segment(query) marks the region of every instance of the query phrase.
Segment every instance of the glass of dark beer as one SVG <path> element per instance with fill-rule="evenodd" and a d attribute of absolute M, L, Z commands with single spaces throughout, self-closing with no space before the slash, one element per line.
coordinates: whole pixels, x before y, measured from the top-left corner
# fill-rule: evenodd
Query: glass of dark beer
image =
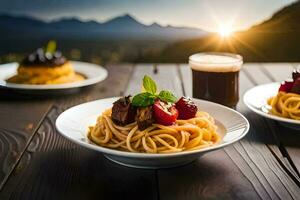
<path fill-rule="evenodd" d="M 198 53 L 193 55 L 189 57 L 189 66 L 191 67 L 193 76 L 193 97 L 206 100 L 211 101 L 222 104 L 231 108 L 235 108 L 239 100 L 239 72 L 243 63 L 243 59 L 240 55 L 228 53 L 221 53 L 210 52 L 206 53 Z"/>

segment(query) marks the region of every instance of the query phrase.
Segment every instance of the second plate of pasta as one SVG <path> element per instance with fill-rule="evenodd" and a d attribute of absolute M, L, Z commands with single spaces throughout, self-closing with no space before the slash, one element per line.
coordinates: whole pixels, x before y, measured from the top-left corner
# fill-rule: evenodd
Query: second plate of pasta
<path fill-rule="evenodd" d="M 103 99 L 79 105 L 69 109 L 64 112 L 57 118 L 56 125 L 58 131 L 66 138 L 86 148 L 98 151 L 104 154 L 105 157 L 114 162 L 131 167 L 144 168 L 160 168 L 171 167 L 186 164 L 198 158 L 206 152 L 212 151 L 228 145 L 241 139 L 249 131 L 249 124 L 246 118 L 241 114 L 224 106 L 214 103 L 197 99 L 193 99 L 201 111 L 188 123 L 196 123 L 202 119 L 208 120 L 206 122 L 202 121 L 203 125 L 199 124 L 204 132 L 202 138 L 190 137 L 193 127 L 186 125 L 188 121 L 182 120 L 178 120 L 176 126 L 166 126 L 154 124 L 142 131 L 137 131 L 137 127 L 135 123 L 124 126 L 119 126 L 113 123 L 110 118 L 112 105 L 120 98 L 117 97 L 113 98 Z M 95 129 L 102 129 L 108 131 L 100 137 L 96 137 L 99 132 Z M 182 134 L 177 137 L 176 134 Z M 113 133 L 114 137 L 110 137 Z M 204 133 L 209 131 L 209 134 Z"/>
<path fill-rule="evenodd" d="M 245 93 L 244 98 L 244 102 L 249 109 L 262 116 L 271 119 L 275 120 L 279 122 L 285 126 L 295 129 L 300 129 L 300 120 L 298 117 L 300 112 L 299 108 L 300 102 L 300 95 L 295 94 L 291 93 L 278 92 L 278 88 L 280 87 L 280 83 L 274 82 L 276 83 L 263 84 L 250 89 Z"/>

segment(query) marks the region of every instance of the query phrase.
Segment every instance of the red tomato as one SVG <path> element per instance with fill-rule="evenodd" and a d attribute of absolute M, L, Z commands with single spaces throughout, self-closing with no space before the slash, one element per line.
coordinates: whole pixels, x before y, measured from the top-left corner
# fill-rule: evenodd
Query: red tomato
<path fill-rule="evenodd" d="M 198 110 L 197 105 L 189 98 L 184 96 L 180 98 L 176 104 L 176 109 L 178 110 L 179 114 L 178 119 L 189 119 L 195 117 L 196 114 Z"/>
<path fill-rule="evenodd" d="M 280 86 L 279 91 L 285 92 L 289 93 L 287 92 L 290 92 L 294 84 L 294 81 L 292 80 L 287 80 L 283 82 L 282 82 Z"/>
<path fill-rule="evenodd" d="M 162 125 L 166 125 L 166 126 L 174 124 L 178 116 L 178 112 L 174 105 L 175 104 L 168 104 L 162 101 L 158 100 L 157 99 L 153 105 L 154 117 L 157 123 L 161 124 Z"/>

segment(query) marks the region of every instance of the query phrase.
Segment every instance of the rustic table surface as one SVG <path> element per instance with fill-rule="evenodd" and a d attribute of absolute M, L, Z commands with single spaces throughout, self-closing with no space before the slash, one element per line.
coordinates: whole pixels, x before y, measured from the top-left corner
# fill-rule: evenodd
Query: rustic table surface
<path fill-rule="evenodd" d="M 193 163 L 180 167 L 168 169 L 148 170 L 128 168 L 116 164 L 106 159 L 100 153 L 80 147 L 59 135 L 55 129 L 55 120 L 60 113 L 70 107 L 81 103 L 97 99 L 132 93 L 140 90 L 141 79 L 144 74 L 151 75 L 161 87 L 174 91 L 178 96 L 183 95 L 191 96 L 191 72 L 186 64 L 165 64 L 159 65 L 144 64 L 128 65 L 107 65 L 109 75 L 107 79 L 93 87 L 87 88 L 76 94 L 62 96 L 34 97 L 27 95 L 11 95 L 6 91 L 0 91 L 0 199 L 131 199 L 160 199 L 164 200 L 175 199 L 181 200 L 189 199 L 300 199 L 300 132 L 280 126 L 277 122 L 263 118 L 248 110 L 240 99 L 237 110 L 245 115 L 250 122 L 251 128 L 246 137 L 240 141 L 225 148 L 206 154 Z M 294 63 L 246 63 L 240 74 L 240 97 L 250 88 L 256 85 L 285 79 L 298 64 Z"/>

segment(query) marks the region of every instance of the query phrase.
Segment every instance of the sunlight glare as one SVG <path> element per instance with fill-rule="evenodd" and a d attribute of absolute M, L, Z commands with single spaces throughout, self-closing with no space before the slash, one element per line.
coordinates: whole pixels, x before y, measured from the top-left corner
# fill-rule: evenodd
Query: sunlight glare
<path fill-rule="evenodd" d="M 233 32 L 232 27 L 228 25 L 223 25 L 219 26 L 218 34 L 222 37 L 225 38 L 225 37 L 229 37 Z"/>

